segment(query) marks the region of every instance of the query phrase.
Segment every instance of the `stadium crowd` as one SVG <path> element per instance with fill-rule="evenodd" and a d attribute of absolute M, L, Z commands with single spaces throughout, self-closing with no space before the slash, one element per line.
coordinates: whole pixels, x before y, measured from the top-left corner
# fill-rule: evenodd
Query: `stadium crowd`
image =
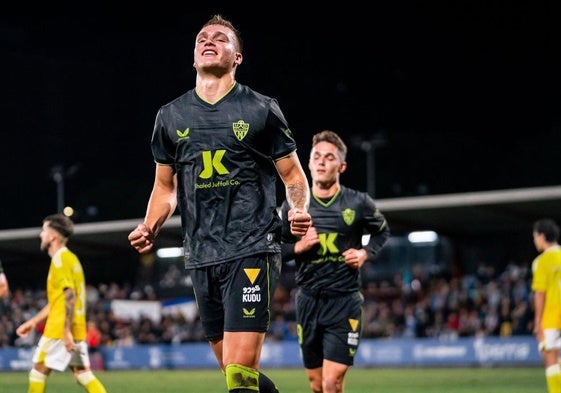
<path fill-rule="evenodd" d="M 533 303 L 530 290 L 531 270 L 528 265 L 511 263 L 499 272 L 490 264 L 481 263 L 474 273 L 455 276 L 448 274 L 432 274 L 418 267 L 409 274 L 395 274 L 393 278 L 365 283 L 363 290 L 365 300 L 363 332 L 363 338 L 425 338 L 450 338 L 482 335 L 493 336 L 532 335 Z M 111 307 L 112 300 L 158 300 L 154 290 L 148 285 L 140 289 L 127 284 L 103 283 L 96 286 L 89 285 L 87 289 L 88 313 L 88 339 L 91 350 L 95 352 L 100 346 L 128 346 L 146 344 L 174 344 L 204 341 L 201 324 L 197 317 L 192 321 L 186 319 L 182 313 L 161 316 L 159 323 L 144 315 L 137 319 L 117 317 Z M 17 336 L 15 330 L 20 324 L 42 308 L 46 297 L 43 290 L 13 288 L 9 296 L 0 300 L 0 347 L 32 347 L 40 335 L 42 326 L 38 325 L 35 333 L 24 339 Z M 294 309 L 294 290 L 289 270 L 278 283 L 273 307 L 274 313 L 267 341 L 296 340 L 296 331 Z"/>

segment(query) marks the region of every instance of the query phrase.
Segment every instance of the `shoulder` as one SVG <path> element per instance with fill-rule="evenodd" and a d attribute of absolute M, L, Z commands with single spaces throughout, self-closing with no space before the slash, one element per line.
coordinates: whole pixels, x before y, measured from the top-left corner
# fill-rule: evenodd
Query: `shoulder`
<path fill-rule="evenodd" d="M 352 198 L 362 200 L 369 198 L 371 197 L 365 192 L 355 189 L 351 188 L 341 185 L 340 187 L 342 195 L 348 198 Z"/>
<path fill-rule="evenodd" d="M 366 192 L 351 188 L 341 186 L 341 194 L 344 201 L 348 204 L 357 207 L 361 206 L 365 208 L 372 209 L 376 209 L 376 204 L 374 199 Z"/>
<path fill-rule="evenodd" d="M 157 112 L 155 125 L 156 127 L 164 125 L 168 125 L 172 124 L 177 120 L 178 114 L 184 111 L 184 108 L 191 106 L 194 100 L 194 89 L 188 91 L 182 95 L 167 103 L 161 106 Z"/>
<path fill-rule="evenodd" d="M 274 98 L 258 92 L 254 90 L 248 86 L 243 84 L 237 83 L 236 87 L 238 94 L 242 96 L 247 99 L 251 99 L 265 103 L 277 102 Z"/>
<path fill-rule="evenodd" d="M 61 253 L 61 258 L 64 262 L 73 263 L 79 263 L 79 259 L 77 255 L 74 252 L 67 248 L 65 248 Z"/>
<path fill-rule="evenodd" d="M 180 96 L 165 104 L 160 107 L 160 112 L 163 112 L 175 109 L 175 108 L 184 106 L 186 102 L 188 102 L 192 100 L 194 96 L 194 89 L 191 89 L 186 92 Z"/>
<path fill-rule="evenodd" d="M 531 264 L 531 269 L 534 274 L 538 269 L 541 255 L 539 255 L 535 258 L 534 258 Z"/>

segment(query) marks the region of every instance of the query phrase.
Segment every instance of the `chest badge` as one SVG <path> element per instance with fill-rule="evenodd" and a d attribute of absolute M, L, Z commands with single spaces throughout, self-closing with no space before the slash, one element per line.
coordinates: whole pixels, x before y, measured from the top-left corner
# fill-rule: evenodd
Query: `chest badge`
<path fill-rule="evenodd" d="M 239 141 L 243 140 L 247 134 L 249 129 L 249 124 L 244 122 L 243 120 L 239 120 L 239 121 L 233 123 L 232 126 L 234 134 Z"/>
<path fill-rule="evenodd" d="M 355 211 L 349 208 L 346 208 L 342 213 L 343 219 L 345 223 L 349 226 L 354 222 L 355 218 Z"/>

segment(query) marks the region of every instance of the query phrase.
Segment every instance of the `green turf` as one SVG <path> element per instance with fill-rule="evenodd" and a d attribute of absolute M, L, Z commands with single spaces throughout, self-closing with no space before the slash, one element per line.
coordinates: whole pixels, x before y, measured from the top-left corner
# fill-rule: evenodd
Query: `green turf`
<path fill-rule="evenodd" d="M 381 369 L 351 368 L 347 376 L 345 393 L 531 393 L 545 393 L 546 389 L 544 371 L 541 367 L 523 368 L 501 368 L 455 368 Z M 223 376 L 218 370 L 168 370 L 102 371 L 95 372 L 105 385 L 108 393 L 131 393 L 144 392 L 167 393 L 227 393 Z M 263 371 L 277 383 L 281 393 L 311 393 L 303 369 L 271 369 Z M 0 372 L 0 393 L 22 393 L 27 391 L 27 372 Z M 52 374 L 48 380 L 47 393 L 70 392 L 84 392 L 75 382 L 70 372 Z"/>

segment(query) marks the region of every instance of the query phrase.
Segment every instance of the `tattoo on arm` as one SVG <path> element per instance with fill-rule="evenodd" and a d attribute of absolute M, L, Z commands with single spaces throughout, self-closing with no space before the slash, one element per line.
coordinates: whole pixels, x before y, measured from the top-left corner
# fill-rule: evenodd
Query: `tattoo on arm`
<path fill-rule="evenodd" d="M 65 290 L 65 309 L 66 313 L 65 318 L 65 328 L 70 328 L 72 324 L 73 317 L 76 300 L 75 291 L 69 288 Z"/>
<path fill-rule="evenodd" d="M 306 185 L 300 182 L 297 182 L 293 184 L 287 185 L 286 190 L 286 197 L 289 204 L 291 208 L 297 208 L 302 210 L 307 211 L 309 206 L 309 193 L 308 189 Z"/>

